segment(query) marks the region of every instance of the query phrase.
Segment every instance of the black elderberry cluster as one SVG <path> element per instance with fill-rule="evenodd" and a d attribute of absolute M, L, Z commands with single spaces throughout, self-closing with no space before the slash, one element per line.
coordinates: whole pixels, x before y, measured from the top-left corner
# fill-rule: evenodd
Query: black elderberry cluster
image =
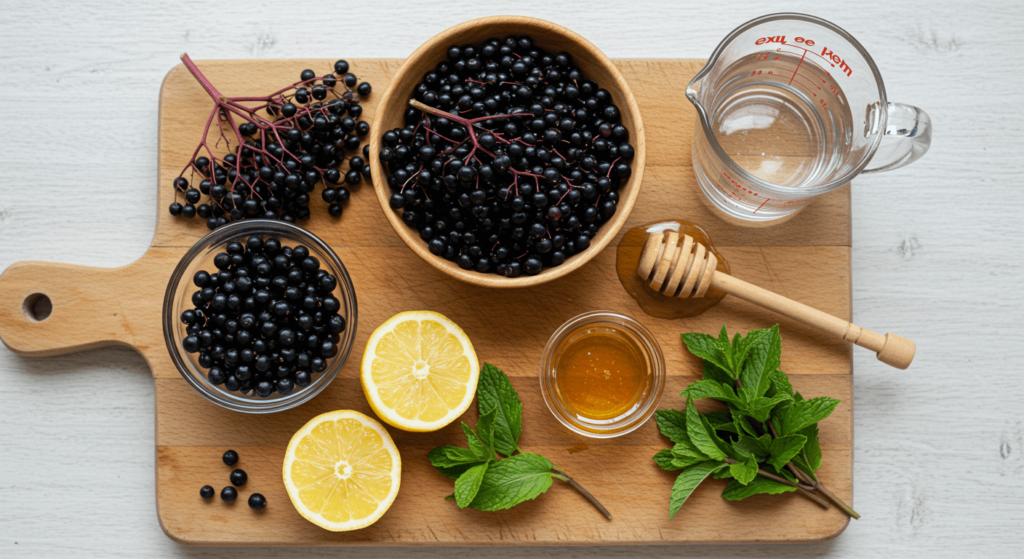
<path fill-rule="evenodd" d="M 181 320 L 186 326 L 186 336 L 182 343 L 185 352 L 198 353 L 198 364 L 207 370 L 207 377 L 211 383 L 247 395 L 253 392 L 264 399 L 277 392 L 285 395 L 312 382 L 312 374 L 325 371 L 329 361 L 339 350 L 340 335 L 346 328 L 346 319 L 338 313 L 342 303 L 333 295 L 338 279 L 323 268 L 306 246 L 284 247 L 278 239 L 250 236 L 245 243 L 232 242 L 214 258 L 215 272 L 198 271 L 192 280 L 198 289 L 192 296 L 193 309 L 182 312 Z"/>
<path fill-rule="evenodd" d="M 512 277 L 535 274 L 587 249 L 600 227 L 616 213 L 620 187 L 630 178 L 634 149 L 610 93 L 583 75 L 568 53 L 551 54 L 534 46 L 530 37 L 491 38 L 480 46 L 450 46 L 447 59 L 425 74 L 414 90 L 414 99 L 423 105 L 406 110 L 404 127 L 384 132 L 379 158 L 389 171 L 390 208 L 402 212 L 403 221 L 418 230 L 432 253 L 458 263 L 460 267 Z"/>
<path fill-rule="evenodd" d="M 176 200 L 168 208 L 173 216 L 204 218 L 211 230 L 231 222 L 249 218 L 280 219 L 292 223 L 310 218 L 310 196 L 321 182 L 326 186 L 321 193 L 331 215 L 339 218 L 350 195 L 349 188 L 370 177 L 370 168 L 366 161 L 369 147 L 349 159 L 347 153 L 358 151 L 363 137 L 370 132 L 369 123 L 359 120 L 362 114 L 360 98 L 370 95 L 371 87 L 367 81 L 357 85 L 358 77 L 348 72 L 349 64 L 342 59 L 335 63 L 335 72 L 318 79 L 313 70 L 307 69 L 301 73 L 300 80 L 291 92 L 270 99 L 266 107 L 267 119 L 253 120 L 238 124 L 238 134 L 232 129 L 221 112 L 220 124 L 228 138 L 236 137 L 241 149 L 212 162 L 206 155 L 197 156 L 191 163 L 186 174 L 200 181 L 191 187 L 188 178 L 180 176 L 173 180 L 174 189 L 183 194 L 184 204 Z M 349 170 L 344 176 L 339 168 L 348 158 Z M 231 113 L 236 122 L 242 118 L 236 113 Z"/>

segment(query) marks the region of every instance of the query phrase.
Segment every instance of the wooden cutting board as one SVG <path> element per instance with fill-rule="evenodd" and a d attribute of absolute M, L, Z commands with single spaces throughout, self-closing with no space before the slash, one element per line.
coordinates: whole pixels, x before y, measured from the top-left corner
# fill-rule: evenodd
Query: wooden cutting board
<path fill-rule="evenodd" d="M 853 409 L 851 346 L 732 297 L 697 318 L 660 320 L 645 315 L 619 285 L 614 271 L 615 243 L 577 272 L 531 290 L 488 290 L 452 281 L 411 253 L 389 226 L 368 184 L 356 188 L 341 220 L 330 218 L 317 195 L 307 227 L 335 249 L 352 276 L 359 305 L 358 336 L 347 366 L 321 395 L 299 408 L 266 417 L 223 410 L 195 393 L 178 374 L 167 354 L 161 330 L 161 303 L 171 271 L 185 251 L 207 232 L 204 221 L 173 218 L 165 211 L 173 197 L 171 182 L 195 147 L 211 103 L 182 65 L 168 73 L 160 93 L 159 160 L 157 224 L 151 248 L 135 264 L 113 269 L 35 262 L 15 263 L 0 276 L 0 338 L 16 353 L 43 357 L 114 344 L 132 346 L 148 360 L 155 382 L 157 507 L 162 529 L 177 542 L 207 545 L 470 545 L 764 542 L 823 540 L 841 534 L 849 519 L 834 507 L 826 511 L 799 495 L 758 496 L 736 503 L 719 498 L 725 481 L 704 482 L 674 519 L 668 519 L 668 498 L 675 475 L 658 469 L 649 457 L 668 445 L 652 421 L 631 434 L 611 440 L 588 439 L 562 428 L 543 404 L 537 379 L 541 352 L 550 334 L 569 317 L 600 308 L 636 317 L 655 334 L 665 354 L 669 374 L 661 408 L 682 408 L 681 390 L 700 375 L 701 363 L 686 353 L 678 335 L 683 332 L 717 332 L 723 324 L 741 332 L 782 322 L 783 368 L 805 397 L 829 395 L 844 401 L 819 428 L 824 457 L 820 478 L 841 498 L 852 505 Z M 548 457 L 587 487 L 615 516 L 609 523 L 571 488 L 557 482 L 547 494 L 505 512 L 462 511 L 446 499 L 453 483 L 430 467 L 425 454 L 441 444 L 465 444 L 458 423 L 434 433 L 418 434 L 389 429 L 403 457 L 402 490 L 389 512 L 372 527 L 349 533 L 329 533 L 300 518 L 289 502 L 280 477 L 284 450 L 292 434 L 314 415 L 334 409 L 354 409 L 372 415 L 358 383 L 360 355 L 371 331 L 395 312 L 426 308 L 449 316 L 469 333 L 481 359 L 506 371 L 525 404 L 521 447 Z M 684 86 L 703 64 L 698 60 L 617 60 L 641 107 L 649 144 L 642 192 L 625 228 L 662 218 L 683 218 L 702 225 L 731 264 L 734 275 L 840 317 L 851 319 L 851 240 L 849 187 L 825 195 L 790 221 L 768 228 L 740 228 L 722 221 L 705 206 L 689 163 L 695 113 L 683 94 Z M 227 95 L 256 94 L 295 81 L 304 67 L 326 74 L 332 61 L 326 60 L 200 61 L 200 69 Z M 250 479 L 234 504 L 199 498 L 201 485 L 226 486 L 230 469 L 219 458 L 227 448 L 237 450 Z M 381 91 L 402 62 L 396 59 L 350 60 L 352 71 Z M 30 317 L 37 293 L 50 298 L 53 313 L 40 322 Z M 251 492 L 263 493 L 270 503 L 262 513 L 250 510 L 244 502 Z M 364 105 L 365 120 L 371 121 L 377 98 L 372 94 Z M 462 419 L 475 425 L 476 405 Z"/>

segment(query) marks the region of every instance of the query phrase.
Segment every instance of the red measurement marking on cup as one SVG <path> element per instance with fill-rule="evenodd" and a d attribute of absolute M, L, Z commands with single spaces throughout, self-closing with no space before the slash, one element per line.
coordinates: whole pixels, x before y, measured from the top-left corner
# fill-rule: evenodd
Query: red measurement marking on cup
<path fill-rule="evenodd" d="M 790 69 L 778 67 L 772 67 L 773 69 L 780 70 L 784 72 L 793 72 L 793 75 L 790 80 L 789 84 L 791 85 L 794 78 L 798 75 L 820 91 L 822 89 L 816 85 L 812 80 L 803 74 L 799 74 Z M 798 85 L 804 85 L 805 88 L 809 90 L 809 88 L 801 82 L 798 82 Z"/>
<path fill-rule="evenodd" d="M 767 199 L 756 209 L 752 212 L 756 214 L 758 210 L 760 210 L 764 205 L 768 203 L 771 199 Z"/>
<path fill-rule="evenodd" d="M 789 85 L 791 85 L 797 74 L 803 62 L 807 52 L 806 48 L 804 51 L 799 62 L 790 79 Z M 756 214 L 756 209 L 755 212 Z"/>
<path fill-rule="evenodd" d="M 806 72 L 818 80 L 820 80 L 822 84 L 827 84 L 826 80 L 822 78 L 814 72 L 810 66 L 801 68 Z M 816 84 L 815 80 L 810 78 L 805 73 L 800 73 L 800 76 L 806 79 L 821 91 L 821 88 Z M 774 60 L 780 63 L 786 63 L 793 64 L 790 60 L 781 59 L 780 57 L 775 57 Z M 801 69 L 798 63 L 796 70 L 792 70 L 795 71 Z M 803 56 L 800 60 L 802 65 Z"/>

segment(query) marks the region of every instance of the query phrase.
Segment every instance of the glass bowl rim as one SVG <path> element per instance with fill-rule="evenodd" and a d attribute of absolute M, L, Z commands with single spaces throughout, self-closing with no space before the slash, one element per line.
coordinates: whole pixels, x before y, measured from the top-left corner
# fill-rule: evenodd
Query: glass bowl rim
<path fill-rule="evenodd" d="M 349 273 L 333 249 L 317 236 L 305 228 L 284 221 L 263 219 L 251 219 L 231 223 L 215 229 L 200 239 L 180 258 L 171 275 L 166 288 L 162 308 L 162 325 L 165 343 L 171 359 L 179 373 L 189 385 L 206 399 L 226 409 L 249 414 L 268 414 L 292 409 L 312 399 L 325 389 L 343 369 L 354 345 L 358 320 L 357 313 L 357 300 Z M 196 380 L 190 371 L 200 372 L 182 357 L 183 350 L 175 339 L 174 333 L 180 322 L 175 312 L 176 295 L 185 273 L 197 257 L 216 246 L 222 246 L 240 237 L 254 234 L 267 235 L 285 235 L 297 238 L 321 252 L 329 261 L 328 266 L 336 269 L 338 273 L 338 284 L 343 296 L 342 307 L 346 312 L 347 327 L 338 354 L 333 358 L 330 366 L 313 383 L 282 398 L 263 400 L 247 400 L 228 394 L 222 389 L 212 390 Z"/>
<path fill-rule="evenodd" d="M 563 425 L 572 431 L 587 437 L 603 439 L 623 436 L 637 429 L 648 421 L 655 411 L 660 402 L 666 381 L 666 369 L 663 351 L 653 334 L 643 325 L 631 317 L 612 311 L 602 311 L 598 310 L 585 312 L 567 320 L 552 334 L 544 348 L 539 373 L 542 397 L 550 412 Z M 569 421 L 563 407 L 556 399 L 550 386 L 556 349 L 567 337 L 581 327 L 600 323 L 606 323 L 625 328 L 638 337 L 651 362 L 653 382 L 651 389 L 643 400 L 640 408 L 620 421 L 603 426 L 598 431 L 590 431 L 581 428 Z"/>

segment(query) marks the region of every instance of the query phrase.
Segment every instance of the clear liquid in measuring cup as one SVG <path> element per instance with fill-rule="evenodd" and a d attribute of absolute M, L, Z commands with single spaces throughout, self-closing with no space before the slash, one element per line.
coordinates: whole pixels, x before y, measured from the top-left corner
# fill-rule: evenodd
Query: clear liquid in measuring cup
<path fill-rule="evenodd" d="M 695 128 L 692 150 L 694 173 L 705 197 L 727 222 L 745 225 L 766 225 L 794 215 L 817 196 L 836 190 L 872 165 L 871 171 L 894 169 L 919 158 L 927 150 L 931 135 L 930 119 L 918 108 L 888 102 L 877 68 L 865 50 L 847 32 L 825 20 L 804 14 L 770 14 L 750 20 L 727 35 L 714 51 L 707 64 L 687 85 L 686 96 L 697 108 L 698 124 Z"/>
<path fill-rule="evenodd" d="M 832 72 L 807 59 L 817 55 L 808 51 L 801 55 L 784 52 L 771 51 L 751 54 L 737 60 L 717 76 L 719 96 L 711 103 L 711 127 L 715 137 L 727 155 L 738 165 L 752 175 L 775 185 L 796 188 L 820 184 L 844 172 L 844 162 L 848 160 L 853 119 L 849 106 Z"/>

